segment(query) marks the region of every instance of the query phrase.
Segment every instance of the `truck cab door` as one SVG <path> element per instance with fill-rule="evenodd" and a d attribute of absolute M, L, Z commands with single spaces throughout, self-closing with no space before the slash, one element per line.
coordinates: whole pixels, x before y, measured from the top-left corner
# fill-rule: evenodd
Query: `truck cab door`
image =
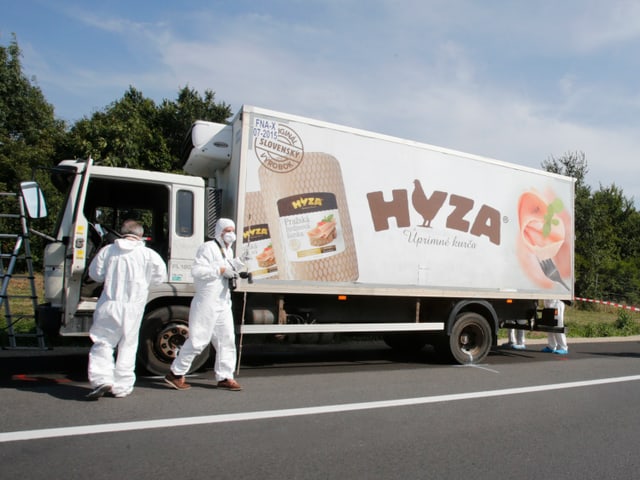
<path fill-rule="evenodd" d="M 67 211 L 69 215 L 70 225 L 65 254 L 65 260 L 63 290 L 63 331 L 66 325 L 74 331 L 75 325 L 74 318 L 80 309 L 81 291 L 83 275 L 89 266 L 87 257 L 88 247 L 89 223 L 83 212 L 93 161 L 89 159 L 86 163 L 83 171 L 78 173 L 68 199 Z M 73 332 L 67 330 L 68 334 Z M 84 325 L 81 330 L 85 329 Z"/>

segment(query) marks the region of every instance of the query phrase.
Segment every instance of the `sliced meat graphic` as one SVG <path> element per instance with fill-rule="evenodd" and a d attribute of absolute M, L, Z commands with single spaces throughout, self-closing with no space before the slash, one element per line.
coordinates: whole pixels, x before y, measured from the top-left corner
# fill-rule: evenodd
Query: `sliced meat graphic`
<path fill-rule="evenodd" d="M 335 239 L 337 235 L 336 228 L 336 221 L 330 221 L 328 222 L 322 222 L 317 226 L 308 232 L 307 233 L 311 245 L 316 246 L 321 246 L 325 245 L 329 243 Z"/>

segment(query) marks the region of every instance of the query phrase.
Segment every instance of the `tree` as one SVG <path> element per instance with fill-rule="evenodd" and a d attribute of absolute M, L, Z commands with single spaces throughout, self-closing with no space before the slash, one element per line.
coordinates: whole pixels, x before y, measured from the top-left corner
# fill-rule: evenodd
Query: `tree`
<path fill-rule="evenodd" d="M 169 170 L 172 162 L 165 140 L 156 129 L 154 120 L 157 115 L 157 109 L 153 101 L 144 97 L 141 92 L 131 86 L 120 100 L 113 102 L 103 111 L 95 112 L 90 119 L 86 117 L 76 122 L 70 130 L 65 154 L 74 158 L 94 158 L 95 164 L 162 171 Z"/>
<path fill-rule="evenodd" d="M 215 94 L 207 89 L 204 99 L 195 91 L 188 88 L 181 89 L 176 102 L 164 99 L 160 107 L 133 87 L 129 87 L 121 99 L 112 103 L 103 111 L 96 112 L 89 118 L 82 118 L 72 127 L 62 154 L 67 157 L 78 158 L 87 158 L 91 156 L 97 164 L 157 171 L 178 171 L 181 167 L 181 151 L 187 131 L 192 123 L 197 119 L 224 122 L 230 114 L 230 109 L 225 103 L 217 104 L 214 101 Z"/>
<path fill-rule="evenodd" d="M 9 47 L 0 46 L 0 189 L 13 191 L 17 189 L 19 182 L 31 178 L 33 168 L 49 165 L 56 147 L 64 134 L 65 128 L 64 122 L 54 119 L 54 107 L 46 102 L 41 90 L 23 74 L 20 58 L 21 52 L 14 35 Z"/>
<path fill-rule="evenodd" d="M 194 120 L 203 120 L 220 123 L 225 123 L 231 115 L 230 106 L 225 103 L 215 103 L 215 93 L 210 90 L 205 90 L 203 99 L 195 90 L 185 87 L 179 91 L 177 100 L 173 102 L 165 99 L 159 108 L 158 117 L 158 123 L 162 136 L 166 139 L 168 148 L 174 158 L 173 170 L 181 169 L 183 159 L 181 157 L 186 139 L 185 137 Z"/>
<path fill-rule="evenodd" d="M 588 167 L 584 152 L 568 152 L 558 158 L 551 156 L 546 160 L 542 162 L 542 168 L 549 172 L 568 176 L 576 179 L 576 190 L 586 188 L 588 192 L 589 188 L 585 183 L 585 179 L 588 172 Z"/>
<path fill-rule="evenodd" d="M 551 157 L 541 164 L 547 171 L 571 176 L 576 179 L 575 194 L 575 291 L 577 296 L 600 299 L 604 298 L 637 303 L 640 299 L 638 292 L 640 284 L 640 239 L 637 234 L 640 229 L 640 214 L 635 210 L 633 201 L 625 196 L 622 190 L 614 184 L 607 187 L 601 187 L 593 193 L 585 181 L 588 170 L 584 152 L 569 152 L 559 158 Z"/>
<path fill-rule="evenodd" d="M 638 266 L 636 230 L 638 225 L 638 214 L 633 205 L 633 201 L 625 196 L 622 190 L 614 184 L 608 187 L 602 187 L 592 195 L 592 205 L 595 224 L 598 228 L 598 245 L 600 249 L 594 261 L 594 270 L 598 280 L 596 294 L 601 298 L 610 298 L 617 301 L 635 301 L 638 297 L 636 288 L 640 281 L 640 272 L 633 265 Z"/>
<path fill-rule="evenodd" d="M 46 101 L 42 92 L 33 80 L 29 80 L 23 73 L 21 62 L 21 52 L 14 34 L 8 47 L 0 46 L 0 191 L 17 192 L 20 182 L 31 179 L 35 169 L 50 166 L 57 146 L 65 133 L 65 123 L 54 118 L 54 108 Z M 60 197 L 50 183 L 47 176 L 41 184 L 50 205 L 54 210 L 59 202 Z M 3 213 L 17 213 L 17 204 L 14 197 L 2 197 L 0 209 Z M 0 223 L 0 233 L 17 233 L 20 227 L 17 221 L 4 218 Z M 32 248 L 34 260 L 38 263 L 42 249 L 42 239 L 34 237 Z M 50 231 L 55 218 L 49 218 L 38 221 L 38 230 Z M 5 240 L 1 249 L 3 253 L 11 250 L 10 240 Z"/>

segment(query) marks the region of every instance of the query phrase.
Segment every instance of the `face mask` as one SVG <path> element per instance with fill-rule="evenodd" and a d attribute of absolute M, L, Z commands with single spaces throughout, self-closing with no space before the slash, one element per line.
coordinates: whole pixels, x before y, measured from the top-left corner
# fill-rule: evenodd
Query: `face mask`
<path fill-rule="evenodd" d="M 230 244 L 231 244 L 236 241 L 236 237 L 235 233 L 231 232 L 226 232 L 222 237 L 225 243 Z"/>

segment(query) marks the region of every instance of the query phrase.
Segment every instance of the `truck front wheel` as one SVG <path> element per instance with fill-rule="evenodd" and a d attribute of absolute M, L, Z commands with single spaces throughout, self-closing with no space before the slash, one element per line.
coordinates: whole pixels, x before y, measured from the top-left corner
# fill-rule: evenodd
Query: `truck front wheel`
<path fill-rule="evenodd" d="M 467 312 L 462 314 L 456 319 L 448 339 L 448 344 L 451 356 L 458 364 L 473 364 L 478 363 L 484 359 L 490 352 L 492 345 L 492 330 L 486 318 L 474 312 Z"/>
<path fill-rule="evenodd" d="M 180 305 L 162 307 L 151 311 L 144 316 L 140 330 L 140 337 L 137 358 L 138 367 L 151 374 L 164 376 L 169 370 L 171 363 L 175 358 L 180 348 L 188 338 L 189 332 L 188 323 L 189 307 Z M 207 347 L 193 362 L 190 371 L 195 371 L 203 367 L 210 355 L 210 347 Z"/>

